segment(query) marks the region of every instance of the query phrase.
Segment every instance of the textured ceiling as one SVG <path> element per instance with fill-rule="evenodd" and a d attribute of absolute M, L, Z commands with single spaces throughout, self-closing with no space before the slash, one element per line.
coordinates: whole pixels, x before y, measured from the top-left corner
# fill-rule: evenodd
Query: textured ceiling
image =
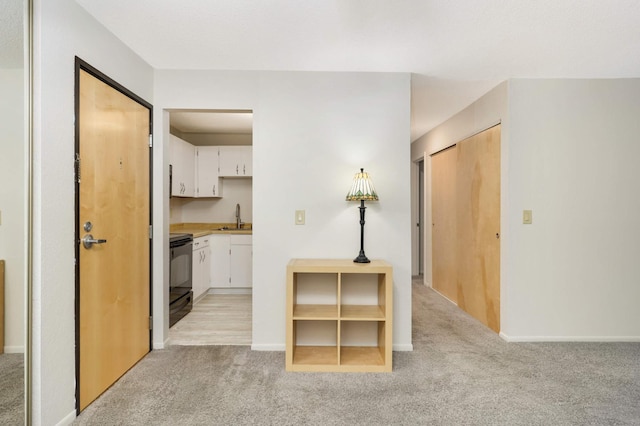
<path fill-rule="evenodd" d="M 640 0 L 411 0 L 388 1 L 378 0 L 269 0 L 259 1 L 237 0 L 76 0 L 90 13 L 156 69 L 286 70 L 414 72 L 412 96 L 412 140 L 461 109 L 499 82 L 509 78 L 591 78 L 640 77 Z"/>

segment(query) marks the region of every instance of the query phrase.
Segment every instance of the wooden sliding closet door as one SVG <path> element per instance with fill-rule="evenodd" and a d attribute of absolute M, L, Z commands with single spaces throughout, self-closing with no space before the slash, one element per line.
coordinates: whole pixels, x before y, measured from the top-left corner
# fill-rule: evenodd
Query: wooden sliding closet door
<path fill-rule="evenodd" d="M 457 305 L 496 332 L 500 332 L 500 150 L 500 126 L 497 125 L 465 140 L 457 145 L 456 191 L 457 195 L 456 221 L 457 261 Z"/>
<path fill-rule="evenodd" d="M 500 331 L 500 154 L 500 126 L 498 125 L 460 142 L 456 145 L 431 156 L 432 184 L 432 285 L 434 289 L 458 305 L 462 309 L 496 332 Z"/>
<path fill-rule="evenodd" d="M 432 184 L 432 287 L 437 291 L 452 301 L 457 303 L 456 253 L 457 249 L 456 232 L 456 205 L 457 201 L 456 186 L 456 173 L 457 149 L 455 145 L 431 156 Z"/>

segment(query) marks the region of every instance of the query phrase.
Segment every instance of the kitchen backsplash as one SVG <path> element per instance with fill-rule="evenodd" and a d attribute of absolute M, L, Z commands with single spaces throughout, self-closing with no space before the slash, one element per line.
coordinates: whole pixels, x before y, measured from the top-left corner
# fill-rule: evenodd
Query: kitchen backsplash
<path fill-rule="evenodd" d="M 206 223 L 215 222 L 226 223 L 236 222 L 235 214 L 236 204 L 240 204 L 241 210 L 241 220 L 244 222 L 252 222 L 252 179 L 225 179 L 223 186 L 223 198 L 185 198 L 173 197 L 170 201 L 170 223 Z"/>

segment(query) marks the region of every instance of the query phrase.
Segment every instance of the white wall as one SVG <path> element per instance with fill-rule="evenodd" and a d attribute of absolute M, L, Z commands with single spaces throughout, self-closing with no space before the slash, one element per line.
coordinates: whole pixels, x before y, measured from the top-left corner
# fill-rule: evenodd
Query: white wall
<path fill-rule="evenodd" d="M 0 69 L 0 127 L 2 131 L 0 147 L 0 259 L 5 259 L 5 316 L 4 353 L 24 353 L 25 315 L 25 231 L 26 221 L 25 206 L 26 192 L 24 171 L 25 166 L 24 109 L 25 104 L 24 81 L 24 69 Z"/>
<path fill-rule="evenodd" d="M 35 2 L 34 19 L 34 70 L 35 74 L 34 101 L 34 189 L 33 340 L 33 424 L 47 424 L 66 423 L 75 417 L 74 255 L 74 188 L 73 177 L 74 129 L 74 56 L 78 56 L 148 101 L 153 101 L 153 73 L 151 68 L 105 29 L 72 0 L 48 0 Z"/>
<path fill-rule="evenodd" d="M 254 281 L 253 328 L 253 349 L 285 349 L 285 274 L 287 261 L 295 257 L 355 257 L 359 249 L 359 218 L 356 204 L 343 201 L 354 175 L 361 166 L 371 173 L 380 196 L 380 203 L 368 203 L 365 248 L 369 258 L 385 258 L 393 264 L 395 285 L 394 345 L 395 349 L 411 349 L 410 203 L 409 182 L 409 122 L 410 78 L 408 74 L 284 72 L 221 72 L 165 70 L 155 72 L 155 111 L 158 120 L 167 119 L 166 109 L 250 109 L 254 111 L 253 164 Z M 154 327 L 154 345 L 162 345 L 167 334 L 165 318 L 162 327 Z M 306 209 L 306 226 L 294 226 L 295 209 Z M 157 126 L 155 139 L 160 140 L 168 131 Z M 156 189 L 166 192 L 167 182 Z"/>
<path fill-rule="evenodd" d="M 636 164 L 640 154 L 640 79 L 615 80 L 511 80 L 498 86 L 466 109 L 412 144 L 412 160 L 434 152 L 502 120 L 501 184 L 501 337 L 514 341 L 598 341 L 621 340 L 640 341 L 640 311 L 636 306 L 640 296 L 640 265 L 638 261 L 640 228 L 633 214 L 640 209 L 640 193 L 637 188 L 640 172 Z M 425 273 L 431 279 L 431 234 L 426 226 L 427 267 Z M 533 209 L 533 225 L 522 225 L 522 212 Z M 425 174 L 430 177 L 430 161 L 425 161 Z M 430 200 L 430 187 L 428 183 L 426 201 Z M 430 215 L 430 204 L 425 211 Z"/>
<path fill-rule="evenodd" d="M 640 209 L 640 169 L 637 162 L 640 157 L 640 79 L 616 80 L 513 80 L 509 84 L 510 147 L 507 215 L 512 219 L 509 231 L 510 258 L 503 331 L 505 337 L 517 340 L 640 340 L 640 310 L 636 304 L 640 299 L 640 226 L 635 215 Z M 522 209 L 533 209 L 533 225 L 521 225 Z"/>

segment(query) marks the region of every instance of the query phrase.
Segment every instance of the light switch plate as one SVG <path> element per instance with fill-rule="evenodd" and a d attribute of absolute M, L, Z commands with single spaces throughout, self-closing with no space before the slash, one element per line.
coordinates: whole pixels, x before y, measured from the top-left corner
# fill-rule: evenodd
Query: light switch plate
<path fill-rule="evenodd" d="M 304 225 L 305 223 L 305 210 L 296 210 L 295 215 L 295 224 L 298 225 Z"/>
<path fill-rule="evenodd" d="M 532 210 L 523 210 L 523 224 L 532 224 Z"/>

